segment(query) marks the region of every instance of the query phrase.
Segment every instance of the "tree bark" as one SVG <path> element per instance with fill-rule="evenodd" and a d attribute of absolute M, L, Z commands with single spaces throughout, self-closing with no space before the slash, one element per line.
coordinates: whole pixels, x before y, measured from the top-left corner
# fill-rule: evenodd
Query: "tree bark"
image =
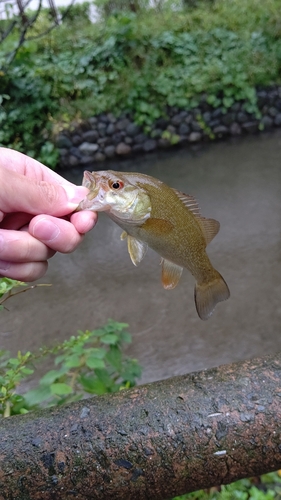
<path fill-rule="evenodd" d="M 274 356 L 238 363 L 153 383 L 117 393 L 93 398 L 69 405 L 0 420 L 0 500 L 58 500 L 63 499 L 164 500 L 180 494 L 216 485 L 229 483 L 240 478 L 253 476 L 281 468 L 281 354 Z"/>

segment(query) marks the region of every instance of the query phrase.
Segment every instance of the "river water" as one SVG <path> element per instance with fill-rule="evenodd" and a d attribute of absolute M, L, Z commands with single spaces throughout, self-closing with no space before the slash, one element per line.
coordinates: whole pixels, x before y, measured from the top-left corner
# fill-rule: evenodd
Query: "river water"
<path fill-rule="evenodd" d="M 56 255 L 50 262 L 48 273 L 40 282 L 52 283 L 52 287 L 38 288 L 20 295 L 7 303 L 9 310 L 0 313 L 0 346 L 13 352 L 31 350 L 68 338 L 80 329 L 93 329 L 104 324 L 108 318 L 129 323 L 133 341 L 127 350 L 128 355 L 136 357 L 144 368 L 142 382 L 147 382 L 281 350 L 281 167 L 281 131 L 266 134 L 203 146 L 197 150 L 181 150 L 156 154 L 147 158 L 123 162 L 123 168 L 148 173 L 181 190 L 195 196 L 199 202 L 202 215 L 220 220 L 221 230 L 207 249 L 212 262 L 228 283 L 231 293 L 230 299 L 218 305 L 209 321 L 201 321 L 196 314 L 193 297 L 194 280 L 186 270 L 177 288 L 167 292 L 161 287 L 159 257 L 150 250 L 138 268 L 134 267 L 127 252 L 126 242 L 120 240 L 121 229 L 102 213 L 97 225 L 73 255 Z M 72 173 L 78 184 L 82 178 L 82 172 Z M 118 164 L 111 164 L 109 168 L 118 169 Z"/>

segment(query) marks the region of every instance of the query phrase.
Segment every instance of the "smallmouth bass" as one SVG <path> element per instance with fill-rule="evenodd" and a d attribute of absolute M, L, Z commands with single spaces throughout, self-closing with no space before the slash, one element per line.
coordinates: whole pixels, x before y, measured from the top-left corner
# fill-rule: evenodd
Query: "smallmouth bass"
<path fill-rule="evenodd" d="M 89 189 L 88 195 L 79 204 L 77 211 L 82 210 L 104 211 L 109 217 L 123 229 L 121 239 L 127 239 L 128 249 L 133 264 L 137 266 L 145 256 L 148 246 L 158 253 L 162 258 L 162 284 L 165 289 L 172 289 L 177 286 L 184 268 L 188 269 L 196 280 L 194 296 L 197 313 L 202 320 L 207 320 L 211 315 L 217 303 L 228 299 L 230 294 L 227 284 L 219 273 L 212 265 L 205 250 L 207 245 L 218 233 L 220 226 L 219 222 L 213 219 L 208 219 L 201 216 L 197 202 L 195 198 L 170 187 L 161 181 L 146 174 L 109 171 L 84 172 L 82 185 Z"/>

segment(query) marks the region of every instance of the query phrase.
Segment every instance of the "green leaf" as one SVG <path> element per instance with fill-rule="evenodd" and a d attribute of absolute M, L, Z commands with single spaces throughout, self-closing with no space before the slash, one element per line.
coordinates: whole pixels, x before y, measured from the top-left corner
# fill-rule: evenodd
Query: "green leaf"
<path fill-rule="evenodd" d="M 118 335 L 111 333 L 110 333 L 102 336 L 100 340 L 104 343 L 107 344 L 114 345 L 118 342 L 119 338 Z"/>
<path fill-rule="evenodd" d="M 121 342 L 127 343 L 131 343 L 132 342 L 132 338 L 130 334 L 128 332 L 124 331 L 123 330 L 120 334 L 120 338 Z"/>
<path fill-rule="evenodd" d="M 119 348 L 115 346 L 111 346 L 106 356 L 107 361 L 119 372 L 121 370 L 122 366 L 122 354 Z"/>
<path fill-rule="evenodd" d="M 68 371 L 68 368 L 65 366 L 58 370 L 51 370 L 44 375 L 40 380 L 39 382 L 40 386 L 48 386 L 58 379 Z"/>
<path fill-rule="evenodd" d="M 70 356 L 67 360 L 66 358 L 65 365 L 65 367 L 70 368 L 76 368 L 80 366 L 81 365 L 81 361 L 79 356 L 75 355 L 72 355 L 74 356 Z"/>
<path fill-rule="evenodd" d="M 81 384 L 83 388 L 87 393 L 100 395 L 104 394 L 108 392 L 108 389 L 106 385 L 102 381 L 95 378 L 81 377 L 80 380 Z"/>
<path fill-rule="evenodd" d="M 52 394 L 51 391 L 50 386 L 47 386 L 43 387 L 39 387 L 35 389 L 33 389 L 24 394 L 24 400 L 26 401 L 27 405 L 31 407 L 39 405 L 50 398 Z"/>
<path fill-rule="evenodd" d="M 105 367 L 105 364 L 103 360 L 95 357 L 93 356 L 88 356 L 86 360 L 86 364 L 90 369 L 103 368 Z"/>
<path fill-rule="evenodd" d="M 51 394 L 58 395 L 65 395 L 69 394 L 73 392 L 72 387 L 67 384 L 63 383 L 54 383 L 50 385 Z"/>
<path fill-rule="evenodd" d="M 21 370 L 21 374 L 26 375 L 31 375 L 35 372 L 34 371 L 33 369 L 28 369 L 30 368 L 23 367 Z"/>

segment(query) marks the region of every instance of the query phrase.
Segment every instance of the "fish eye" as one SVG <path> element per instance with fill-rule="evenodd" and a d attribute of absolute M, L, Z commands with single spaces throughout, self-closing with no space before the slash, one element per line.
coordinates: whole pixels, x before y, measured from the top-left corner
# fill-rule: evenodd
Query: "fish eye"
<path fill-rule="evenodd" d="M 111 184 L 111 188 L 115 190 L 117 190 L 123 187 L 124 186 L 123 182 L 119 181 L 115 181 Z"/>

